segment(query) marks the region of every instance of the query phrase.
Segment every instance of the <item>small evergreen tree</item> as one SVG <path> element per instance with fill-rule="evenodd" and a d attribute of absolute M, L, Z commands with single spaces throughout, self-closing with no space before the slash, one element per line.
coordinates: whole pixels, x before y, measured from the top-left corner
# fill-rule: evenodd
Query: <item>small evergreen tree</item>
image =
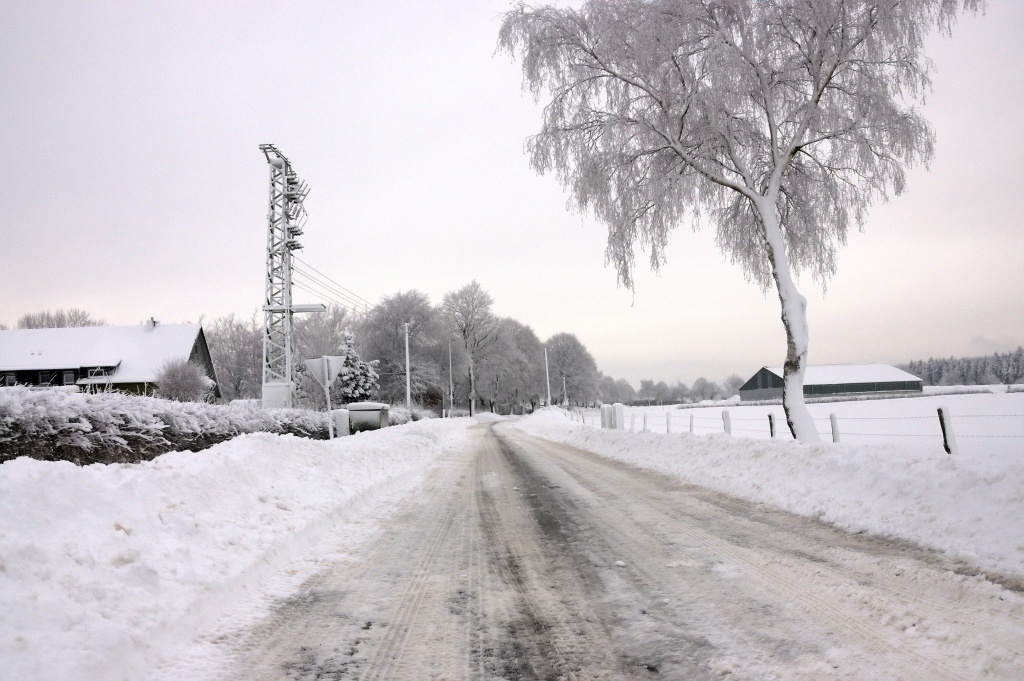
<path fill-rule="evenodd" d="M 334 354 L 345 357 L 343 366 L 330 390 L 332 409 L 348 403 L 370 400 L 378 385 L 377 361 L 366 362 L 361 360 L 354 347 L 354 337 L 350 331 L 343 331 L 340 345 Z M 304 363 L 296 367 L 296 393 L 300 403 L 306 407 L 316 409 L 326 409 L 323 387 L 311 377 Z"/>
<path fill-rule="evenodd" d="M 350 331 L 345 331 L 338 354 L 345 357 L 344 365 L 337 379 L 332 387 L 331 394 L 332 403 L 345 403 L 369 400 L 379 384 L 379 377 L 376 370 L 377 361 L 366 362 L 361 360 L 354 347 L 354 337 Z"/>

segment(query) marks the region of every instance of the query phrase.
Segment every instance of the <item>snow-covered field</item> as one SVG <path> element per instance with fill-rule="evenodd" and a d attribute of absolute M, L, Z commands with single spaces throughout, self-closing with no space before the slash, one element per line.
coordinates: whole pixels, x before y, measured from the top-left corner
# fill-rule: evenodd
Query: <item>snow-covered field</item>
<path fill-rule="evenodd" d="M 909 540 L 942 551 L 983 569 L 1024 578 L 1024 439 L 982 438 L 961 456 L 946 455 L 939 439 L 922 448 L 911 438 L 891 437 L 879 445 L 844 437 L 841 442 L 807 445 L 784 440 L 721 434 L 721 407 L 693 410 L 698 416 L 718 418 L 717 432 L 702 435 L 676 431 L 676 419 L 683 420 L 691 410 L 673 410 L 671 435 L 649 415 L 647 432 L 601 430 L 591 415 L 586 424 L 570 420 L 563 412 L 543 411 L 516 424 L 524 431 L 679 478 L 684 481 L 821 520 L 855 532 L 865 531 L 879 535 Z M 956 396 L 811 405 L 814 416 L 831 411 L 844 414 L 844 422 L 866 424 L 873 429 L 885 428 L 885 416 L 911 417 L 917 409 L 927 412 L 935 398 L 957 413 L 1014 413 L 1018 423 L 1024 422 L 1024 394 Z M 767 411 L 781 407 L 732 407 L 734 434 L 742 416 L 764 421 L 767 432 Z"/>
<path fill-rule="evenodd" d="M 190 640 L 229 604 L 284 571 L 301 582 L 294 565 L 316 550 L 330 531 L 334 544 L 359 541 L 357 536 L 345 537 L 360 519 L 387 514 L 386 499 L 394 499 L 413 488 L 439 456 L 461 448 L 470 419 L 429 420 L 327 442 L 269 434 L 245 435 L 201 452 L 173 452 L 146 463 L 77 467 L 67 462 L 44 462 L 23 458 L 0 464 L 0 679 L 133 679 L 173 654 L 174 647 Z"/>

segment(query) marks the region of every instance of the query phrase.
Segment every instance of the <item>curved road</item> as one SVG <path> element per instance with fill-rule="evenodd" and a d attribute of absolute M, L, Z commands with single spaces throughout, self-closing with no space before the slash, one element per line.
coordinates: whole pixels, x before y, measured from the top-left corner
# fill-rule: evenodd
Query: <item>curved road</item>
<path fill-rule="evenodd" d="M 238 644 L 234 656 L 241 666 L 231 677 L 258 679 L 929 679 L 1024 678 L 1024 602 L 1017 584 L 1005 589 L 980 576 L 961 574 L 940 556 L 906 545 L 846 534 L 811 520 L 777 512 L 526 435 L 503 422 L 477 425 L 472 449 L 440 466 L 417 497 L 409 499 L 358 561 L 316 576 Z"/>

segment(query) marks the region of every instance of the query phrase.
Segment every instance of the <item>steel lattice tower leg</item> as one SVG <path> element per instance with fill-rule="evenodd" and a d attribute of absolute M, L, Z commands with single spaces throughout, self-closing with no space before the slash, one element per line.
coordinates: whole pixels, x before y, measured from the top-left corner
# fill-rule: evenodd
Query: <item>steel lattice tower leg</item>
<path fill-rule="evenodd" d="M 292 251 L 301 247 L 297 239 L 301 234 L 306 218 L 303 201 L 309 189 L 295 174 L 287 158 L 271 144 L 261 145 L 270 168 L 270 176 L 264 313 L 262 398 L 264 408 L 292 407 L 294 390 L 292 346 L 292 319 L 296 309 L 292 302 L 291 282 L 292 274 Z"/>

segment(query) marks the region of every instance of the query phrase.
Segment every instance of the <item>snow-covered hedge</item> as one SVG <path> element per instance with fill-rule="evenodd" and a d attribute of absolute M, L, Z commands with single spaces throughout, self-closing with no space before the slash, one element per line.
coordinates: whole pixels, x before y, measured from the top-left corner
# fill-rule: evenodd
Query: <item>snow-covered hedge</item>
<path fill-rule="evenodd" d="M 37 390 L 24 387 L 0 387 L 0 462 L 24 456 L 42 460 L 66 460 L 77 464 L 134 462 L 151 459 L 165 452 L 177 450 L 197 451 L 244 433 L 265 432 L 323 439 L 327 436 L 326 413 L 303 410 L 267 410 L 175 401 L 116 393 L 87 394 L 58 389 Z"/>

